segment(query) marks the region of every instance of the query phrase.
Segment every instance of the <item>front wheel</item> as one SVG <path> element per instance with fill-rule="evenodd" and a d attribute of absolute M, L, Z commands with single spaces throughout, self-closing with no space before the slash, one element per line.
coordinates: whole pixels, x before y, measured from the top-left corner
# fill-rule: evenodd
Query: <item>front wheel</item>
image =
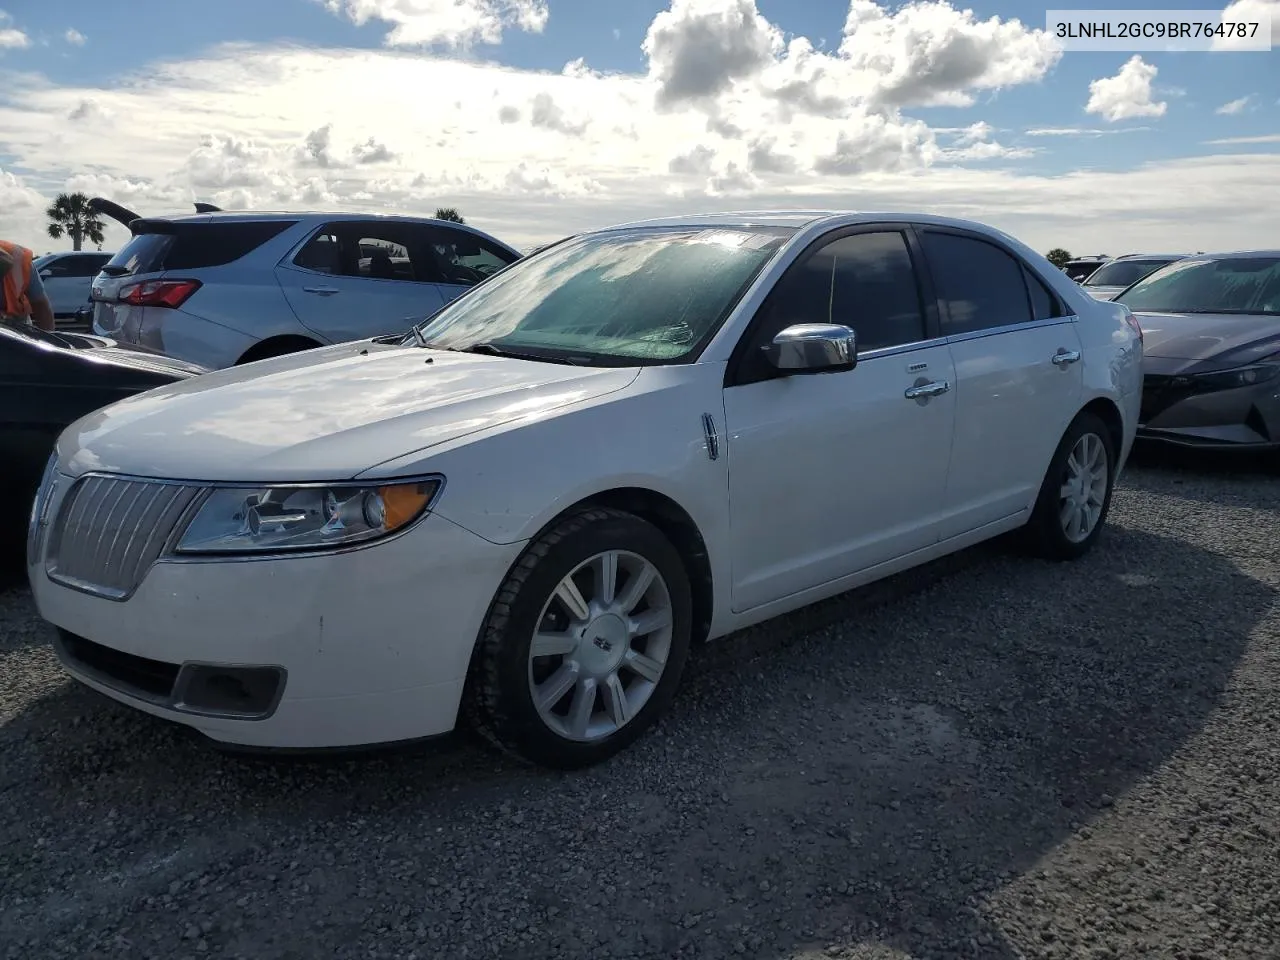
<path fill-rule="evenodd" d="M 659 530 L 639 517 L 613 509 L 589 508 L 565 516 L 528 548 L 499 590 L 482 630 L 468 686 L 466 709 L 471 725 L 491 742 L 526 761 L 563 770 L 599 763 L 629 745 L 657 720 L 672 699 L 687 657 L 691 633 L 691 587 L 680 554 Z"/>
<path fill-rule="evenodd" d="M 1108 513 L 1115 479 L 1116 452 L 1110 432 L 1100 418 L 1089 412 L 1082 412 L 1076 417 L 1064 435 L 1051 462 L 1031 517 L 1024 531 L 1026 543 L 1034 553 L 1046 559 L 1066 561 L 1076 559 L 1086 554 L 1099 537 Z"/>

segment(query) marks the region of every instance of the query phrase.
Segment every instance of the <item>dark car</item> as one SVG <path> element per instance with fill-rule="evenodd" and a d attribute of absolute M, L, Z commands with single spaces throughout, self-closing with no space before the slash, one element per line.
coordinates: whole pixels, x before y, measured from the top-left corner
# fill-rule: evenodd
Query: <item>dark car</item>
<path fill-rule="evenodd" d="M 1106 255 L 1099 255 L 1095 256 L 1075 258 L 1064 263 L 1062 269 L 1072 281 L 1080 283 L 1087 279 L 1098 269 L 1112 259 Z"/>
<path fill-rule="evenodd" d="M 205 372 L 201 367 L 144 350 L 121 346 L 106 338 L 69 332 L 50 333 L 28 326 L 0 322 L 0 465 L 0 497 L 13 507 L 0 524 L 0 556 L 6 566 L 15 559 L 14 548 L 24 540 L 31 502 L 57 438 L 64 428 L 90 412 L 131 395 Z"/>
<path fill-rule="evenodd" d="M 1280 251 L 1197 255 L 1171 264 L 1138 281 L 1114 299 L 1134 312 L 1144 332 L 1144 385 L 1138 437 L 1194 447 L 1280 449 Z"/>

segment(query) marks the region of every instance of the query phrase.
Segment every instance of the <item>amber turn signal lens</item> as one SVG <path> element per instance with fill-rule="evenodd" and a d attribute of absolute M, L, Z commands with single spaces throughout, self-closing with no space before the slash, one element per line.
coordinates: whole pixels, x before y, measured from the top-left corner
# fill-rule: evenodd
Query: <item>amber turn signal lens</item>
<path fill-rule="evenodd" d="M 437 487 L 436 482 L 421 482 L 414 484 L 403 484 L 391 485 L 378 488 L 378 493 L 383 502 L 385 513 L 384 526 L 387 531 L 395 530 L 417 518 L 422 512 L 434 494 Z"/>

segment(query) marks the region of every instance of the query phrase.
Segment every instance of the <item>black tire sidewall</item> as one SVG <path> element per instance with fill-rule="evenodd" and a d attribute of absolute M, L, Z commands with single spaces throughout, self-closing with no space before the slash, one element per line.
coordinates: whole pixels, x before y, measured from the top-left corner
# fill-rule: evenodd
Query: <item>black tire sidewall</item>
<path fill-rule="evenodd" d="M 511 604 L 500 637 L 490 638 L 498 647 L 487 653 L 495 658 L 497 694 L 502 706 L 501 715 L 494 718 L 494 732 L 506 748 L 535 763 L 566 769 L 591 765 L 619 752 L 646 731 L 669 706 L 677 688 L 689 650 L 692 620 L 692 598 L 687 570 L 677 550 L 657 528 L 638 517 L 611 512 L 607 516 L 576 525 L 569 521 L 570 531 L 556 541 L 531 570 Z M 620 730 L 603 740 L 587 743 L 568 740 L 546 726 L 535 706 L 529 683 L 529 652 L 536 626 L 545 604 L 562 578 L 588 558 L 611 549 L 636 553 L 654 565 L 666 582 L 672 605 L 672 643 L 666 666 L 658 686 L 637 715 Z"/>
<path fill-rule="evenodd" d="M 1107 520 L 1116 478 L 1117 452 L 1110 432 L 1103 421 L 1093 413 L 1084 410 L 1073 420 L 1060 442 L 1044 479 L 1031 526 L 1035 551 L 1049 559 L 1069 560 L 1079 558 L 1090 550 L 1101 534 Z M 1094 434 L 1102 441 L 1107 458 L 1107 486 L 1098 522 L 1087 538 L 1078 542 L 1071 541 L 1064 532 L 1059 517 L 1059 491 L 1065 478 L 1067 462 L 1074 447 L 1085 434 Z"/>

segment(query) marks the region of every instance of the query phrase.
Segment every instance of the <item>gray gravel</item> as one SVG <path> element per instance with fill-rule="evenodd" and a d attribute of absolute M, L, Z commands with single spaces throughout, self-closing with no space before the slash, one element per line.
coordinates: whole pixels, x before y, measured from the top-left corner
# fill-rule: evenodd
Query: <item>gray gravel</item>
<path fill-rule="evenodd" d="M 464 740 L 379 759 L 316 762 L 250 761 L 220 755 L 164 724 L 121 708 L 62 679 L 24 589 L 0 593 L 0 957 L 491 958 L 611 957 L 902 958 L 1268 958 L 1280 957 L 1280 630 L 1277 478 L 1243 464 L 1180 466 L 1159 461 L 1132 467 L 1116 497 L 1109 534 L 1091 558 L 1067 567 L 1031 562 L 990 546 L 735 638 L 699 657 L 668 721 L 624 756 L 585 774 L 553 775 L 518 767 Z"/>

